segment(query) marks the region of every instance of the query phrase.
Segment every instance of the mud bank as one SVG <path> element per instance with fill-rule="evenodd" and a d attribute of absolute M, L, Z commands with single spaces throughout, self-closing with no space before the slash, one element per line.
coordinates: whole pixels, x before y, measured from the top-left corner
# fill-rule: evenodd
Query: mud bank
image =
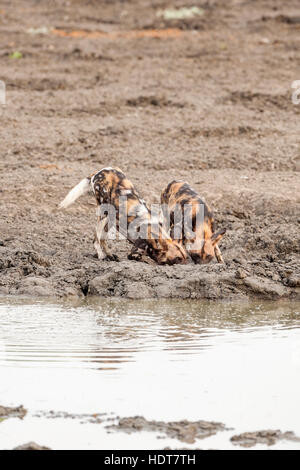
<path fill-rule="evenodd" d="M 128 433 L 134 433 L 144 431 L 161 433 L 169 437 L 177 439 L 187 444 L 193 444 L 198 440 L 207 438 L 220 432 L 232 430 L 221 423 L 204 421 L 199 421 L 191 422 L 186 420 L 175 422 L 147 421 L 144 417 L 139 416 L 135 417 L 125 418 L 118 419 L 118 424 L 107 426 L 107 430 L 120 431 Z M 246 448 L 261 444 L 271 446 L 275 445 L 278 441 L 283 440 L 296 442 L 300 442 L 300 438 L 296 436 L 293 432 L 282 432 L 279 430 L 265 430 L 254 432 L 246 432 L 238 435 L 234 435 L 229 439 L 234 445 L 238 445 Z"/>
<path fill-rule="evenodd" d="M 172 438 L 175 438 L 183 442 L 191 444 L 195 443 L 197 439 L 203 439 L 211 436 L 217 433 L 217 432 L 226 430 L 225 426 L 221 423 L 202 421 L 191 422 L 186 420 L 177 422 L 147 421 L 144 417 L 134 417 L 130 418 L 120 418 L 117 425 L 106 426 L 108 430 L 121 431 L 129 433 L 145 431 L 158 432 Z"/>
<path fill-rule="evenodd" d="M 54 420 L 56 419 L 77 421 L 83 425 L 88 423 L 97 426 L 104 425 L 107 433 L 112 433 L 121 432 L 129 434 L 133 434 L 141 432 L 145 432 L 153 433 L 160 439 L 167 437 L 180 441 L 186 444 L 194 444 L 200 440 L 204 440 L 219 433 L 228 432 L 233 435 L 228 437 L 234 445 L 247 448 L 262 445 L 272 446 L 276 444 L 280 441 L 300 442 L 300 438 L 290 431 L 284 432 L 280 430 L 264 430 L 239 434 L 233 434 L 235 430 L 220 422 L 200 420 L 194 421 L 185 420 L 177 421 L 164 421 L 148 420 L 142 416 L 121 417 L 117 416 L 113 413 L 75 414 L 50 410 L 52 411 L 39 411 L 34 414 L 35 418 Z M 2 419 L 17 418 L 24 419 L 28 411 L 22 406 L 11 408 L 0 406 L 0 423 Z M 12 450 L 51 450 L 50 448 L 37 444 L 31 440 L 27 443 L 16 447 Z"/>
<path fill-rule="evenodd" d="M 225 266 L 214 264 L 207 266 L 197 266 L 193 264 L 185 266 L 162 267 L 133 261 L 105 262 L 92 259 L 92 255 L 85 257 L 78 255 L 78 260 L 67 267 L 55 263 L 51 257 L 42 257 L 36 252 L 9 250 L 0 247 L 2 266 L 0 284 L 0 293 L 7 294 L 33 296 L 56 297 L 74 296 L 79 297 L 94 295 L 106 297 L 114 296 L 133 299 L 150 298 L 219 299 L 244 299 L 257 297 L 268 299 L 293 298 L 300 298 L 300 282 L 297 271 L 297 264 L 296 260 L 288 265 L 283 262 L 253 260 L 248 262 L 241 260 L 227 262 Z"/>
<path fill-rule="evenodd" d="M 278 441 L 283 440 L 298 442 L 300 442 L 300 438 L 296 436 L 293 432 L 282 432 L 279 430 L 263 430 L 261 431 L 253 432 L 249 432 L 243 433 L 239 435 L 235 435 L 231 437 L 231 442 L 236 445 L 239 445 L 246 448 L 254 447 L 255 445 L 260 444 L 271 446 L 276 444 Z"/>
<path fill-rule="evenodd" d="M 32 251 L 18 251 L 0 247 L 2 266 L 0 282 L 0 294 L 45 297 L 81 297 L 95 295 L 105 297 L 121 297 L 133 299 L 152 298 L 169 298 L 223 300 L 260 298 L 265 299 L 300 298 L 300 282 L 298 272 L 299 268 L 295 259 L 288 264 L 280 261 L 257 260 L 249 261 L 238 259 L 227 261 L 225 265 L 212 264 L 207 266 L 202 266 L 191 264 L 184 266 L 160 266 L 139 262 L 124 260 L 120 262 L 105 262 L 94 259 L 92 253 L 84 256 L 79 252 L 76 260 L 63 263 L 63 258 L 60 262 L 53 257 L 42 256 Z"/>
<path fill-rule="evenodd" d="M 27 411 L 23 406 L 15 407 L 15 408 L 0 406 L 0 421 L 6 419 L 10 417 L 17 417 L 21 419 L 22 419 L 26 416 L 27 412 Z"/>

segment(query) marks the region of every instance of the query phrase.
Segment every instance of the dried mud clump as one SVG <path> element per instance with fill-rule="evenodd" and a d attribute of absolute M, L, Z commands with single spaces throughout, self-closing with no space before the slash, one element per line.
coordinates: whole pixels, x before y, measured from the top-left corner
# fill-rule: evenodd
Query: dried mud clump
<path fill-rule="evenodd" d="M 9 417 L 17 417 L 22 419 L 27 414 L 27 410 L 22 406 L 11 408 L 13 407 L 8 407 L 0 406 L 0 420 L 5 419 Z"/>
<path fill-rule="evenodd" d="M 144 417 L 137 416 L 135 417 L 120 418 L 118 424 L 106 427 L 109 429 L 121 431 L 129 433 L 135 432 L 146 431 L 156 432 L 164 434 L 169 437 L 174 438 L 186 443 L 195 443 L 196 439 L 201 439 L 206 438 L 226 429 L 224 424 L 216 422 L 200 421 L 191 422 L 186 420 L 175 422 L 151 421 L 146 420 Z"/>
<path fill-rule="evenodd" d="M 285 440 L 297 442 L 300 442 L 300 438 L 296 436 L 293 432 L 285 432 L 283 433 L 279 430 L 261 430 L 263 431 L 251 432 L 247 432 L 237 435 L 232 436 L 231 440 L 233 444 L 238 445 L 249 448 L 254 446 L 260 444 L 271 446 L 275 444 L 281 440 Z"/>
<path fill-rule="evenodd" d="M 26 451 L 24 450 L 37 451 L 47 451 L 52 450 L 49 448 L 44 446 L 40 446 L 40 445 L 34 442 L 28 442 L 28 443 L 18 446 L 12 450 Z"/>

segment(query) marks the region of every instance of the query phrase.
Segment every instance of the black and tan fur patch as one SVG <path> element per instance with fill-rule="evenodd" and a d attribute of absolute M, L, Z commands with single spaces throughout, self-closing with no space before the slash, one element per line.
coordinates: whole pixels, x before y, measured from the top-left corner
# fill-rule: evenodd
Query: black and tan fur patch
<path fill-rule="evenodd" d="M 224 262 L 217 244 L 220 241 L 226 230 L 215 233 L 215 226 L 214 217 L 212 212 L 207 204 L 189 184 L 184 182 L 172 181 L 163 191 L 161 195 L 161 204 L 167 206 L 167 214 L 164 215 L 170 219 L 171 237 L 182 243 L 186 248 L 195 263 L 209 263 L 215 255 L 219 262 Z M 176 230 L 175 211 L 180 208 L 182 215 L 180 231 Z M 197 225 L 200 217 L 200 211 L 202 211 L 203 218 L 202 223 Z M 189 221 L 185 225 L 184 217 L 188 217 Z M 176 238 L 176 232 L 181 234 L 180 239 Z M 187 232 L 183 227 L 191 227 Z"/>
<path fill-rule="evenodd" d="M 126 220 L 127 230 L 126 234 L 127 238 L 134 246 L 129 257 L 131 259 L 140 259 L 144 252 L 159 264 L 174 264 L 186 262 L 187 256 L 185 249 L 168 235 L 165 230 L 162 223 L 152 224 L 151 213 L 145 202 L 139 195 L 131 182 L 119 168 L 104 168 L 89 177 L 91 184 L 98 206 L 100 207 L 104 204 L 111 204 L 115 208 L 116 226 L 117 231 L 120 231 L 120 203 L 122 197 L 126 198 Z M 138 216 L 143 223 L 147 224 L 146 237 L 131 237 L 130 232 L 127 231 Z M 98 239 L 101 248 L 107 251 L 106 243 Z M 108 225 L 103 229 L 107 231 Z M 110 214 L 106 214 L 108 218 Z"/>

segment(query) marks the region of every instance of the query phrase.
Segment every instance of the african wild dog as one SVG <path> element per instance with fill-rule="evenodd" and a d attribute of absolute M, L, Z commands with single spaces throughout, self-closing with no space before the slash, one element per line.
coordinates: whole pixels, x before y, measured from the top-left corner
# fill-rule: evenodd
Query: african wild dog
<path fill-rule="evenodd" d="M 172 181 L 161 194 L 161 203 L 165 209 L 165 221 L 168 216 L 171 230 L 171 237 L 179 242 L 181 241 L 195 263 L 209 263 L 215 255 L 219 263 L 224 263 L 218 244 L 227 230 L 225 229 L 215 232 L 213 215 L 206 203 L 200 197 L 187 183 L 175 181 Z M 203 222 L 199 220 L 201 205 L 202 205 Z M 178 218 L 178 209 L 181 215 Z"/>
<path fill-rule="evenodd" d="M 182 245 L 171 239 L 164 229 L 161 221 L 154 221 L 144 200 L 140 198 L 132 183 L 126 177 L 119 168 L 105 168 L 84 179 L 68 193 L 66 197 L 60 204 L 59 208 L 66 208 L 92 188 L 97 204 L 97 222 L 94 243 L 99 259 L 118 260 L 117 256 L 110 254 L 106 241 L 113 221 L 116 229 L 134 245 L 128 258 L 139 260 L 145 254 L 149 256 L 159 264 L 174 264 L 185 263 L 187 258 L 186 252 Z M 125 201 L 124 209 L 120 207 L 120 201 Z M 110 208 L 114 209 L 112 215 Z"/>

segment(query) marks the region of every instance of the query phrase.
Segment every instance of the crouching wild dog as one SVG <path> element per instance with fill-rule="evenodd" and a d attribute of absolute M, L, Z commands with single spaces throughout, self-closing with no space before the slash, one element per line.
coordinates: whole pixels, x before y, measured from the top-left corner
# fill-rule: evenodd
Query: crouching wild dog
<path fill-rule="evenodd" d="M 172 181 L 161 194 L 161 200 L 165 221 L 169 221 L 171 232 L 171 237 L 179 242 L 181 241 L 195 263 L 209 263 L 215 255 L 219 263 L 224 263 L 218 244 L 227 230 L 225 228 L 215 233 L 214 220 L 213 215 L 206 203 L 200 197 L 187 183 L 175 181 Z"/>
<path fill-rule="evenodd" d="M 132 183 L 126 177 L 119 168 L 105 168 L 84 179 L 67 194 L 66 198 L 60 203 L 59 208 L 66 208 L 92 188 L 97 204 L 97 220 L 94 246 L 100 259 L 118 260 L 117 256 L 111 254 L 106 243 L 110 229 L 116 230 L 134 245 L 128 258 L 139 260 L 145 254 L 149 256 L 159 264 L 170 264 L 185 263 L 187 258 L 186 252 L 182 245 L 170 238 L 160 221 L 152 216 L 144 200 L 140 198 Z"/>

